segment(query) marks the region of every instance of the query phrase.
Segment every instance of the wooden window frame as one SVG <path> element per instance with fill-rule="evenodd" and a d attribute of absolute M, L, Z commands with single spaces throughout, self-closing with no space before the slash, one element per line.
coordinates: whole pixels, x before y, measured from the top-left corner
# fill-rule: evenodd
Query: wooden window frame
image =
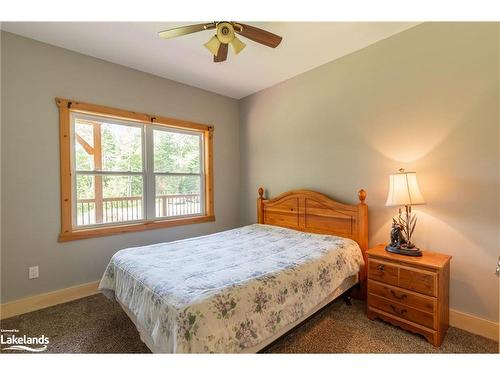
<path fill-rule="evenodd" d="M 62 98 L 55 98 L 59 110 L 60 134 L 60 170 L 61 202 L 61 230 L 58 240 L 62 242 L 132 232 L 206 222 L 215 221 L 213 183 L 213 136 L 214 130 L 213 126 L 160 116 L 80 102 Z M 73 228 L 73 184 L 71 162 L 71 112 L 101 116 L 141 123 L 145 125 L 164 126 L 171 128 L 185 130 L 195 130 L 203 134 L 204 150 L 204 177 L 204 214 L 200 215 L 180 218 L 165 218 L 154 220 L 144 220 L 138 223 L 122 223 L 115 225 L 105 225 L 98 227 L 79 229 Z"/>

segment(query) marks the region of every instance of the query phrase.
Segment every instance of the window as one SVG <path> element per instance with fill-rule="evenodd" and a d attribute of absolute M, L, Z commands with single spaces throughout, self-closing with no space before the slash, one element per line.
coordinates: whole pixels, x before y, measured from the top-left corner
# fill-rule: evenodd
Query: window
<path fill-rule="evenodd" d="M 213 211 L 212 166 L 212 142 L 213 128 L 205 125 L 70 101 L 65 99 L 56 99 L 60 114 L 61 170 L 61 199 L 62 227 L 59 239 L 64 241 L 119 233 L 215 220 Z"/>

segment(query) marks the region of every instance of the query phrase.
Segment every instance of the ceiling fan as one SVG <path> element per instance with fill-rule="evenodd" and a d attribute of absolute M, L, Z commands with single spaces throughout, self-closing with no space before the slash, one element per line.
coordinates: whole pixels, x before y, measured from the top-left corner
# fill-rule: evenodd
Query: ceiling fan
<path fill-rule="evenodd" d="M 256 27 L 236 22 L 221 21 L 202 24 L 189 25 L 161 31 L 157 34 L 163 39 L 167 39 L 202 31 L 215 29 L 215 35 L 204 45 L 214 56 L 214 62 L 222 62 L 227 59 L 228 49 L 228 45 L 231 45 L 235 54 L 240 53 L 247 45 L 237 38 L 237 34 L 264 45 L 273 48 L 275 48 L 281 43 L 282 37 Z"/>

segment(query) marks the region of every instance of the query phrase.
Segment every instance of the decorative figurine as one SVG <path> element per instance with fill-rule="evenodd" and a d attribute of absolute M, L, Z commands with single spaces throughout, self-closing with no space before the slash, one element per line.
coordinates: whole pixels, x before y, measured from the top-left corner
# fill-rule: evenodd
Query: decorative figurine
<path fill-rule="evenodd" d="M 391 239 L 390 246 L 395 247 L 397 247 L 406 244 L 406 241 L 402 232 L 404 227 L 400 224 L 393 218 L 393 221 L 391 233 Z"/>
<path fill-rule="evenodd" d="M 406 219 L 403 219 L 401 209 L 399 209 L 399 214 L 397 220 L 393 218 L 393 222 L 390 236 L 391 238 L 390 244 L 386 246 L 386 250 L 393 253 L 414 256 L 422 256 L 421 252 L 411 241 L 411 237 L 415 228 L 417 217 L 411 214 L 411 206 L 410 209 L 406 211 Z"/>

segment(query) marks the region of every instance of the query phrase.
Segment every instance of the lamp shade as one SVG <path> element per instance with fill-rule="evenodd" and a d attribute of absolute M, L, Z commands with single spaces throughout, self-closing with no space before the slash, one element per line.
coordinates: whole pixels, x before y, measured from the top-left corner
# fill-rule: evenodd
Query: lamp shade
<path fill-rule="evenodd" d="M 215 34 L 207 43 L 204 44 L 204 45 L 212 54 L 216 56 L 218 53 L 219 48 L 221 44 L 221 43 Z"/>
<path fill-rule="evenodd" d="M 396 206 L 413 205 L 424 204 L 425 202 L 418 185 L 416 173 L 414 172 L 407 172 L 401 169 L 400 172 L 389 176 L 389 188 L 386 206 Z"/>
<path fill-rule="evenodd" d="M 238 39 L 239 38 L 234 37 L 230 43 L 233 49 L 235 54 L 236 54 L 240 53 L 245 47 L 247 45 Z"/>

